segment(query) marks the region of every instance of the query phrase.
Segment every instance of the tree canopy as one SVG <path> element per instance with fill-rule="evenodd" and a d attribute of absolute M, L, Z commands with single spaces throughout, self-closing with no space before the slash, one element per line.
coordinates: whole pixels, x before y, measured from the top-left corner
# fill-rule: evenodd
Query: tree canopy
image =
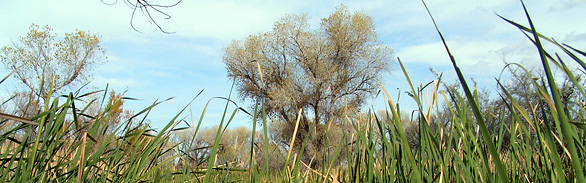
<path fill-rule="evenodd" d="M 29 29 L 29 33 L 11 46 L 5 46 L 0 49 L 0 60 L 5 67 L 10 70 L 16 70 L 15 77 L 33 92 L 37 96 L 46 99 L 49 95 L 50 88 L 57 91 L 65 87 L 87 82 L 91 77 L 91 71 L 96 65 L 105 61 L 105 51 L 100 45 L 99 37 L 88 32 L 77 30 L 72 33 L 66 33 L 62 40 L 56 40 L 56 34 L 51 33 L 52 29 L 48 26 L 41 26 L 32 24 Z"/>
<path fill-rule="evenodd" d="M 372 17 L 363 12 L 349 12 L 346 7 L 340 6 L 328 17 L 321 20 L 320 28 L 316 30 L 310 30 L 307 15 L 291 15 L 283 17 L 275 23 L 272 31 L 251 35 L 243 40 L 235 40 L 225 48 L 223 60 L 228 71 L 228 77 L 235 79 L 236 85 L 242 99 L 252 99 L 254 103 L 263 103 L 267 114 L 270 119 L 282 124 L 274 136 L 280 136 L 281 142 L 287 142 L 291 139 L 297 119 L 300 119 L 299 130 L 295 138 L 300 139 L 311 137 L 302 158 L 307 163 L 324 149 L 326 124 L 339 124 L 344 121 L 346 115 L 356 114 L 371 95 L 375 93 L 383 75 L 389 71 L 392 50 L 378 41 Z M 296 144 L 304 141 L 299 139 Z M 288 143 L 279 145 L 289 146 Z M 313 162 L 322 162 L 317 159 Z M 327 125 L 335 127 L 340 125 Z"/>
<path fill-rule="evenodd" d="M 243 40 L 235 40 L 225 48 L 224 62 L 228 71 L 228 76 L 236 80 L 238 90 L 242 98 L 249 98 L 255 101 L 264 100 L 267 114 L 292 124 L 296 120 L 299 109 L 303 109 L 302 122 L 306 125 L 312 119 L 317 124 L 335 121 L 346 112 L 356 112 L 347 110 L 357 110 L 362 106 L 369 95 L 376 91 L 377 85 L 380 81 L 383 73 L 388 71 L 390 64 L 391 49 L 378 42 L 372 17 L 362 12 L 350 13 L 345 6 L 340 6 L 329 17 L 322 19 L 320 29 L 311 32 L 307 15 L 293 15 L 285 16 L 275 23 L 272 31 L 249 36 Z"/>

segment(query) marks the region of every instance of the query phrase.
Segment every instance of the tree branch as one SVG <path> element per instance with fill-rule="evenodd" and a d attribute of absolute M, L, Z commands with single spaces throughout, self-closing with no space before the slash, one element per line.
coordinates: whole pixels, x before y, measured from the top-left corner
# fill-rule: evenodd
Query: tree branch
<path fill-rule="evenodd" d="M 134 25 L 135 14 L 139 9 L 147 19 L 150 24 L 154 24 L 160 31 L 166 34 L 171 34 L 175 32 L 166 31 L 155 19 L 151 13 L 153 11 L 158 14 L 163 15 L 165 20 L 169 20 L 172 16 L 162 10 L 164 8 L 170 8 L 176 6 L 183 1 L 181 0 L 169 5 L 154 4 L 147 0 L 124 0 L 125 4 L 129 6 L 132 10 L 130 22 L 131 27 L 136 31 L 142 33 L 142 32 L 137 29 Z M 118 3 L 118 0 L 116 0 L 112 3 L 107 3 L 103 1 L 105 0 L 100 0 L 103 4 L 108 5 L 114 5 Z"/>

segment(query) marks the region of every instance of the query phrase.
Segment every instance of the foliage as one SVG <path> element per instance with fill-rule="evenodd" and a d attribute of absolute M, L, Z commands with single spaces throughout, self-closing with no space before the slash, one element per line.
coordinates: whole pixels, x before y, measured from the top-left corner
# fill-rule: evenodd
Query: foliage
<path fill-rule="evenodd" d="M 278 115 L 284 121 L 291 123 L 296 119 L 298 110 L 302 108 L 306 111 L 313 111 L 316 124 L 321 124 L 336 119 L 336 115 L 343 114 L 345 105 L 357 107 L 362 105 L 369 93 L 373 92 L 381 77 L 380 73 L 388 69 L 390 50 L 377 42 L 372 18 L 361 12 L 351 13 L 344 7 L 340 7 L 328 18 L 322 20 L 321 32 L 312 33 L 308 28 L 307 21 L 307 16 L 288 16 L 275 23 L 273 31 L 262 34 L 250 36 L 243 41 L 233 41 L 226 49 L 224 61 L 228 70 L 228 76 L 235 78 L 242 97 L 247 97 L 255 100 L 266 99 L 266 111 L 271 115 Z M 307 123 L 307 112 L 303 112 L 303 123 Z M 257 68 L 257 64 L 262 72 L 262 77 Z"/>
<path fill-rule="evenodd" d="M 52 29 L 48 26 L 42 26 L 32 24 L 29 29 L 29 33 L 25 36 L 20 38 L 20 41 L 11 46 L 5 46 L 0 49 L 0 60 L 5 67 L 9 70 L 16 70 L 15 77 L 33 92 L 37 99 L 46 99 L 50 97 L 49 92 L 51 90 L 55 93 L 68 86 L 74 86 L 78 84 L 85 84 L 91 79 L 91 70 L 98 64 L 103 63 L 105 58 L 103 49 L 100 45 L 99 37 L 83 31 L 77 30 L 72 33 L 66 33 L 62 40 L 55 40 L 56 35 L 51 32 Z"/>
<path fill-rule="evenodd" d="M 545 76 L 535 77 L 520 64 L 510 64 L 524 73 L 519 80 L 530 85 L 527 93 L 503 84 L 505 80 L 497 79 L 498 98 L 488 98 L 486 92 L 468 86 L 446 42 L 444 44 L 458 76 L 459 86 L 442 89 L 442 76 L 426 84 L 414 85 L 400 59 L 399 64 L 411 88 L 409 95 L 419 108 L 410 114 L 402 111 L 400 104 L 395 104 L 383 86 L 381 91 L 387 98 L 388 105 L 386 111 L 347 114 L 341 122 L 310 126 L 309 133 L 323 132 L 325 150 L 312 152 L 311 146 L 315 133 L 297 138 L 302 118 L 299 114 L 290 129 L 292 138 L 289 142 L 269 133 L 281 127 L 269 130 L 270 119 L 267 115 L 266 103 L 258 100 L 252 113 L 238 107 L 230 112 L 228 106 L 235 103 L 228 97 L 213 98 L 227 101 L 218 127 L 200 129 L 209 101 L 205 106 L 197 122 L 192 120 L 191 126 L 177 115 L 162 129 L 156 133 L 143 123 L 135 127 L 128 124 L 134 118 L 147 113 L 160 102 L 156 102 L 125 121 L 111 135 L 104 129 L 118 102 L 105 102 L 98 115 L 85 121 L 86 107 L 79 108 L 78 101 L 87 94 L 62 96 L 64 100 L 46 99 L 40 114 L 28 119 L 0 112 L 0 181 L 7 182 L 258 182 L 584 182 L 586 131 L 586 108 L 582 102 L 586 96 L 581 79 L 586 71 L 585 52 L 560 43 L 537 33 L 528 14 L 529 28 L 507 19 L 503 19 L 521 30 L 535 45 L 540 54 Z M 253 116 L 252 131 L 228 128 L 237 112 L 244 112 Z M 580 67 L 570 71 L 565 60 L 558 54 L 551 54 L 543 49 L 541 41 L 558 47 Z M 566 79 L 557 81 L 552 71 L 559 71 Z M 308 162 L 304 158 L 305 154 L 313 154 Z M 262 130 L 257 130 L 257 119 L 262 126 Z M 38 129 L 37 135 L 27 126 Z M 523 96 L 531 96 L 526 104 Z M 188 127 L 177 127 L 184 122 Z M 76 136 L 67 135 L 82 131 Z M 510 143 L 503 144 L 506 137 Z"/>
<path fill-rule="evenodd" d="M 252 135 L 250 129 L 243 127 L 238 127 L 231 129 L 225 129 L 222 133 L 220 139 L 220 147 L 216 164 L 225 164 L 227 163 L 239 168 L 248 167 L 248 161 L 250 150 L 251 137 Z M 193 134 L 193 131 L 183 131 L 176 138 L 180 141 L 187 144 L 191 142 L 192 137 L 195 136 L 194 144 L 191 147 L 187 146 L 181 146 L 183 147 L 182 151 L 187 152 L 193 157 L 200 157 L 200 158 L 193 158 L 194 162 L 192 165 L 199 165 L 206 166 L 208 162 L 200 163 L 194 163 L 197 162 L 202 162 L 201 157 L 205 157 L 210 155 L 210 149 L 205 147 L 213 146 L 216 138 L 216 133 L 219 127 L 220 126 L 215 126 L 202 129 L 197 135 Z"/>
<path fill-rule="evenodd" d="M 131 128 L 118 127 L 115 131 L 119 132 L 120 136 L 110 134 L 106 129 L 113 104 L 107 104 L 97 115 L 92 117 L 90 121 L 83 120 L 87 107 L 77 108 L 76 102 L 88 94 L 75 96 L 71 93 L 63 97 L 65 102 L 61 104 L 59 98 L 45 99 L 46 104 L 41 113 L 30 119 L 23 118 L 2 113 L 2 134 L 0 134 L 0 142 L 2 146 L 0 153 L 0 181 L 5 182 L 45 182 L 49 181 L 66 182 L 138 182 L 155 178 L 160 178 L 160 169 L 170 161 L 172 157 L 163 158 L 164 154 L 172 148 L 166 146 L 169 136 L 171 126 L 175 124 L 174 119 L 157 134 L 152 134 L 146 126 Z M 138 115 L 146 113 L 159 103 L 155 103 L 137 114 Z M 7 126 L 11 123 L 16 123 L 17 125 Z M 69 134 L 79 134 L 74 136 Z"/>
<path fill-rule="evenodd" d="M 343 122 L 344 115 L 358 112 L 369 96 L 375 92 L 384 72 L 388 72 L 391 50 L 382 44 L 378 42 L 372 18 L 362 12 L 350 13 L 345 6 L 341 6 L 327 18 L 322 19 L 321 28 L 313 32 L 309 29 L 308 20 L 306 15 L 284 17 L 275 23 L 272 31 L 250 36 L 244 40 L 234 41 L 225 49 L 224 62 L 228 71 L 228 76 L 235 79 L 240 96 L 244 99 L 249 98 L 256 102 L 265 101 L 265 109 L 269 118 L 285 123 L 286 130 L 281 135 L 287 142 L 291 137 L 291 130 L 294 126 L 300 109 L 302 109 L 298 138 L 302 139 L 310 133 L 309 129 L 313 128 L 319 132 L 308 145 L 317 150 L 324 145 L 324 126 L 331 122 L 338 123 Z"/>
<path fill-rule="evenodd" d="M 91 99 L 87 99 L 89 103 L 88 109 L 86 109 L 91 116 L 103 115 L 99 111 L 104 109 L 100 109 L 104 106 L 97 101 L 102 101 L 107 98 L 107 102 L 106 105 L 110 106 L 108 114 L 108 124 L 107 131 L 111 133 L 121 124 L 127 121 L 131 124 L 136 121 L 131 118 L 135 115 L 133 110 L 129 110 L 124 108 L 125 101 L 132 99 L 130 98 L 124 97 L 124 93 L 118 93 L 112 89 L 109 93 L 104 92 L 104 93 L 101 92 L 88 96 Z M 106 94 L 107 95 L 99 95 L 101 94 Z"/>

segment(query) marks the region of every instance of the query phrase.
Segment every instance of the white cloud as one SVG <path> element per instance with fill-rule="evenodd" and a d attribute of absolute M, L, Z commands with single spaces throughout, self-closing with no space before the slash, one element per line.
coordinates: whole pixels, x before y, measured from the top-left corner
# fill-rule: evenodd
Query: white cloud
<path fill-rule="evenodd" d="M 520 41 L 513 43 L 505 41 L 476 41 L 466 40 L 462 41 L 456 40 L 447 40 L 447 44 L 457 63 L 463 72 L 477 75 L 490 76 L 498 76 L 504 66 L 504 61 L 534 65 L 537 58 L 535 52 L 535 48 L 526 41 Z M 443 45 L 441 42 L 433 42 L 431 43 L 406 47 L 398 51 L 397 56 L 401 57 L 402 61 L 408 63 L 424 63 L 429 65 L 429 67 L 438 67 L 451 66 L 451 62 Z"/>

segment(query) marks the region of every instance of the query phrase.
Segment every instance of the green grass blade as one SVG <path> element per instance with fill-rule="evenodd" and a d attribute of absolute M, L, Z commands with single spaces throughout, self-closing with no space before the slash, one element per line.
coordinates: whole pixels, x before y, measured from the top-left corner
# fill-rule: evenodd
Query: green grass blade
<path fill-rule="evenodd" d="M 523 2 L 523 7 L 531 28 L 531 32 L 533 33 L 534 37 L 535 45 L 538 49 L 542 64 L 544 68 L 548 82 L 551 94 L 553 95 L 553 98 L 557 112 L 557 115 L 560 121 L 562 130 L 564 136 L 567 141 L 567 146 L 572 158 L 572 165 L 576 174 L 577 182 L 585 182 L 582 163 L 581 158 L 578 156 L 574 141 L 574 138 L 577 136 L 575 131 L 570 127 L 569 121 L 564 111 L 564 107 L 563 107 L 558 89 L 547 59 L 544 48 L 541 44 L 539 37 L 527 10 Z"/>
<path fill-rule="evenodd" d="M 233 82 L 232 87 L 228 96 L 228 100 L 226 102 L 222 116 L 216 135 L 211 153 L 209 156 L 208 160 L 208 164 L 206 172 L 204 179 L 204 182 L 210 182 L 211 175 L 214 165 L 215 167 L 216 156 L 219 145 L 221 138 L 222 133 L 222 129 L 228 108 L 229 105 L 231 101 L 229 100 L 231 96 L 232 92 L 235 82 Z"/>
<path fill-rule="evenodd" d="M 455 70 L 459 80 L 462 85 L 462 88 L 466 94 L 467 98 L 471 105 L 471 107 L 483 137 L 484 141 L 488 147 L 490 153 L 493 158 L 495 164 L 495 168 L 499 175 L 499 179 L 503 182 L 511 182 L 508 176 L 501 160 L 498 152 L 497 152 L 494 144 L 486 126 L 484 119 L 480 112 L 478 105 L 469 89 L 469 88 L 462 73 L 457 65 L 454 57 L 451 53 L 446 42 L 430 12 L 426 4 L 422 1 L 434 24 L 437 31 L 452 62 L 452 64 Z"/>

